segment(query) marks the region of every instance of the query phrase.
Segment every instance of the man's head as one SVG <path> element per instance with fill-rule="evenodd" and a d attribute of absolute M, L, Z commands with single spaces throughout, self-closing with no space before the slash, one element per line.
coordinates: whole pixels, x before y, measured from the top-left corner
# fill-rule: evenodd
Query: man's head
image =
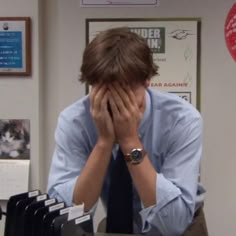
<path fill-rule="evenodd" d="M 103 84 L 108 84 L 115 81 L 132 86 L 134 85 L 141 84 L 145 85 L 153 75 L 157 74 L 157 67 L 153 62 L 152 54 L 145 40 L 140 36 L 134 33 L 130 32 L 128 28 L 114 28 L 99 33 L 88 45 L 85 50 L 83 56 L 83 60 L 81 68 L 81 75 L 80 82 L 86 82 L 90 85 Z"/>

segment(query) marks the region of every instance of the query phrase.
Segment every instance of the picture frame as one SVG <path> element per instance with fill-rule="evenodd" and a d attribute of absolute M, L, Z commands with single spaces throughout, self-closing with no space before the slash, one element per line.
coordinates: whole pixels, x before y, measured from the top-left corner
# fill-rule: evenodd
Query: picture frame
<path fill-rule="evenodd" d="M 11 75 L 18 76 L 18 75 L 27 76 L 31 75 L 31 21 L 30 17 L 0 17 L 0 76 L 7 76 Z"/>
<path fill-rule="evenodd" d="M 30 120 L 28 119 L 0 119 L 0 135 L 1 133 L 0 140 L 0 160 L 30 160 L 30 141 L 31 137 L 30 128 Z"/>
<path fill-rule="evenodd" d="M 190 103 L 200 111 L 200 38 L 201 40 L 200 32 L 201 22 L 200 18 L 157 18 L 153 19 L 129 18 L 90 18 L 86 20 L 86 44 L 88 44 L 99 32 L 110 28 L 123 27 L 128 27 L 131 31 L 141 35 L 146 39 L 148 44 L 151 49 L 154 61 L 159 67 L 158 75 L 153 77 L 150 83 L 150 87 L 161 91 L 173 93 L 181 97 Z M 86 84 L 86 93 L 89 93 L 90 87 Z"/>
<path fill-rule="evenodd" d="M 12 117 L 14 118 L 6 119 L 7 118 L 0 119 L 0 171 L 0 200 L 7 200 L 11 196 L 19 193 L 28 191 L 29 174 L 31 154 L 31 136 L 30 119 L 21 119 Z"/>
<path fill-rule="evenodd" d="M 160 0 L 128 0 L 130 1 L 124 0 L 108 0 L 110 1 L 104 0 L 80 0 L 80 6 L 83 7 L 133 7 L 156 7 L 160 4 L 159 3 Z"/>

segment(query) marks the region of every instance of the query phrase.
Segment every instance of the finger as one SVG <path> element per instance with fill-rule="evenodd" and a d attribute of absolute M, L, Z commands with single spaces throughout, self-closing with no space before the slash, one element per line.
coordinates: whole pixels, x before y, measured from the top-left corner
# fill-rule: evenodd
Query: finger
<path fill-rule="evenodd" d="M 108 102 L 109 100 L 110 107 L 112 114 L 113 118 L 118 118 L 120 115 L 120 113 L 117 105 L 115 100 L 114 99 L 112 95 L 110 96 L 109 97 Z"/>
<path fill-rule="evenodd" d="M 111 85 L 113 88 L 117 93 L 121 99 L 124 106 L 119 109 L 126 109 L 126 111 L 130 111 L 129 112 L 134 110 L 134 108 L 137 109 L 138 107 L 136 100 L 136 98 L 133 92 L 129 86 L 130 85 L 126 85 L 118 84 L 119 83 Z"/>
<path fill-rule="evenodd" d="M 124 112 L 126 109 L 126 107 L 125 107 L 123 99 L 118 91 L 117 87 L 119 86 L 118 84 L 115 88 L 115 84 L 110 84 L 109 86 L 109 90 L 111 94 L 112 100 L 114 104 L 116 111 L 117 112 Z"/>
<path fill-rule="evenodd" d="M 95 99 L 94 98 L 100 89 L 102 85 L 103 84 L 98 84 L 94 86 L 93 86 L 91 91 L 89 95 L 90 99 L 91 107 L 94 107 L 94 101 Z"/>
<path fill-rule="evenodd" d="M 125 101 L 126 101 L 126 105 L 128 109 L 130 109 L 130 105 L 135 105 L 137 104 L 136 97 L 133 91 L 129 85 L 126 85 L 122 84 L 121 86 L 123 91 L 122 94 L 123 92 L 126 96 L 127 97 Z"/>
<path fill-rule="evenodd" d="M 104 114 L 108 115 L 109 114 L 108 111 L 107 106 L 108 108 L 108 99 L 110 95 L 110 93 L 107 89 L 101 101 L 101 110 Z"/>
<path fill-rule="evenodd" d="M 95 112 L 97 112 L 101 110 L 101 103 L 104 96 L 107 90 L 107 86 L 101 86 L 100 88 L 94 96 L 93 99 L 93 104 L 92 108 L 93 108 Z"/>

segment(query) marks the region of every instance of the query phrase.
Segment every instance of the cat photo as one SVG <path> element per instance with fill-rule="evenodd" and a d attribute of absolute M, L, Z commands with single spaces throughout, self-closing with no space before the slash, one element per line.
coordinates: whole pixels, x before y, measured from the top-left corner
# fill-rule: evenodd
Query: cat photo
<path fill-rule="evenodd" d="M 24 159 L 22 160 L 30 159 L 30 121 L 28 120 L 15 120 L 17 119 L 8 120 L 4 119 L 6 120 L 0 120 L 0 159 Z"/>

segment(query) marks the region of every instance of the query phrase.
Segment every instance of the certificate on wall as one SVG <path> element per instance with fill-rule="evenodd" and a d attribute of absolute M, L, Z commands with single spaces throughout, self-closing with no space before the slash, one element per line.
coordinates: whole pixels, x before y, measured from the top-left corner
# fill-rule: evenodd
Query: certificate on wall
<path fill-rule="evenodd" d="M 31 55 L 30 26 L 30 17 L 0 17 L 0 75 L 30 75 L 31 71 Z"/>
<path fill-rule="evenodd" d="M 189 102 L 194 106 L 200 110 L 200 93 L 199 89 L 200 83 L 199 78 L 200 28 L 200 19 L 132 19 L 128 19 L 86 19 L 86 42 L 89 43 L 99 32 L 110 28 L 119 27 L 128 27 L 132 31 L 144 37 L 152 51 L 154 62 L 159 66 L 159 75 L 153 77 L 150 84 L 151 88 L 176 94 Z"/>

